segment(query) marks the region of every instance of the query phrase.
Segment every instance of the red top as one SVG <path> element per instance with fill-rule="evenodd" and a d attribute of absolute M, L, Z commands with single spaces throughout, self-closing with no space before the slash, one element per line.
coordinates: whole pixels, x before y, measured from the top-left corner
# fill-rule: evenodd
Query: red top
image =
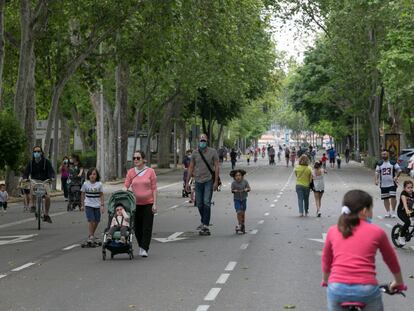
<path fill-rule="evenodd" d="M 321 162 L 325 162 L 329 159 L 325 156 L 322 156 L 321 161 Z"/>
<path fill-rule="evenodd" d="M 338 230 L 337 225 L 331 227 L 328 231 L 327 236 L 322 255 L 322 271 L 325 273 L 330 273 L 329 279 L 329 283 L 364 284 L 370 284 L 377 285 L 376 275 L 375 256 L 378 248 L 380 251 L 384 261 L 387 265 L 393 274 L 400 272 L 400 266 L 396 254 L 387 237 L 385 232 L 379 227 L 364 220 L 361 220 L 359 225 L 353 230 L 353 235 L 344 240 L 342 233 Z"/>
<path fill-rule="evenodd" d="M 135 168 L 131 168 L 127 173 L 124 184 L 127 189 L 131 186 L 131 189 L 135 196 L 137 205 L 142 205 L 153 204 L 154 200 L 153 193 L 157 191 L 157 178 L 155 172 L 152 168 L 146 168 L 143 172 L 138 175 Z"/>

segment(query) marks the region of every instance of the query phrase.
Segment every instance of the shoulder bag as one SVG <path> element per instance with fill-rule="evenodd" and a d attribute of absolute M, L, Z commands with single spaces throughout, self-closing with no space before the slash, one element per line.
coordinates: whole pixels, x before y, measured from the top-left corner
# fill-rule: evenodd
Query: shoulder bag
<path fill-rule="evenodd" d="M 205 158 L 202 151 L 200 149 L 198 150 L 200 155 L 202 159 L 206 165 L 212 176 L 213 182 L 215 181 L 215 171 L 212 170 L 212 169 Z M 219 175 L 218 177 L 218 186 L 219 188 L 222 184 L 220 177 Z"/>

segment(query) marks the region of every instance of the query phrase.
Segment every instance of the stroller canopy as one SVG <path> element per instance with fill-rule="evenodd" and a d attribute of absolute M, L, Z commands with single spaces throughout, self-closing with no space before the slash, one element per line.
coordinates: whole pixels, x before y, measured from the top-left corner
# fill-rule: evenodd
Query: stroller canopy
<path fill-rule="evenodd" d="M 118 204 L 121 204 L 125 207 L 125 211 L 132 216 L 135 212 L 136 206 L 135 201 L 135 197 L 133 193 L 129 191 L 115 191 L 111 196 L 109 200 L 108 207 L 108 215 L 112 217 L 115 213 L 115 209 Z"/>

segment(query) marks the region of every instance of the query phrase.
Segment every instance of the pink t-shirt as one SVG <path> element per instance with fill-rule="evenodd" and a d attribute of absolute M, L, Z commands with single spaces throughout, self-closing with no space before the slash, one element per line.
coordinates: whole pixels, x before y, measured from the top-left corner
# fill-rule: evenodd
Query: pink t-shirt
<path fill-rule="evenodd" d="M 127 173 L 124 184 L 127 189 L 131 186 L 131 189 L 135 196 L 137 205 L 142 205 L 153 204 L 154 200 L 153 193 L 157 191 L 157 178 L 155 172 L 152 168 L 146 168 L 144 171 L 137 175 L 137 172 L 135 168 L 131 168 Z"/>
<path fill-rule="evenodd" d="M 344 240 L 342 233 L 338 230 L 337 225 L 331 227 L 328 231 L 327 236 L 322 255 L 322 271 L 329 274 L 329 283 L 364 284 L 370 284 L 377 285 L 375 259 L 377 249 L 379 249 L 385 262 L 392 273 L 396 273 L 400 272 L 400 266 L 396 254 L 387 237 L 385 232 L 379 227 L 364 220 L 361 220 L 359 225 L 353 230 L 353 235 Z"/>

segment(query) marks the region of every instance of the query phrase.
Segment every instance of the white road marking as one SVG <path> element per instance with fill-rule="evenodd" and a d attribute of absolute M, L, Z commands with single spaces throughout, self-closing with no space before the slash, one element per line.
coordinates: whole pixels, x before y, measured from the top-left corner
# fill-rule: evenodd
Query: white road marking
<path fill-rule="evenodd" d="M 245 243 L 247 244 L 242 244 L 240 247 L 240 249 L 244 250 L 247 249 L 247 248 L 249 244 Z"/>
<path fill-rule="evenodd" d="M 386 223 L 385 226 L 387 226 L 388 228 L 392 228 L 394 227 L 390 224 Z"/>
<path fill-rule="evenodd" d="M 11 271 L 15 272 L 20 271 L 31 266 L 35 264 L 36 263 L 30 262 L 28 263 L 27 263 L 19 267 L 12 269 Z"/>
<path fill-rule="evenodd" d="M 210 306 L 208 305 L 199 305 L 197 309 L 195 310 L 198 311 L 206 311 L 208 310 Z"/>
<path fill-rule="evenodd" d="M 205 297 L 204 300 L 207 301 L 214 301 L 221 290 L 221 288 L 211 288 L 209 292 Z"/>
<path fill-rule="evenodd" d="M 64 251 L 70 250 L 76 247 L 80 246 L 80 244 L 75 244 L 71 245 L 62 249 Z"/>
<path fill-rule="evenodd" d="M 38 235 L 36 234 L 32 234 L 28 235 L 24 235 L 8 236 L 0 236 L 0 246 L 3 245 L 14 244 L 19 243 L 32 241 L 32 239 L 28 239 Z"/>
<path fill-rule="evenodd" d="M 267 212 L 263 215 L 265 216 L 269 216 L 269 212 Z"/>
<path fill-rule="evenodd" d="M 157 190 L 161 190 L 175 185 L 182 184 L 182 182 L 177 182 L 175 183 L 174 183 L 160 187 L 157 187 Z"/>
<path fill-rule="evenodd" d="M 222 273 L 216 282 L 216 284 L 225 284 L 227 281 L 230 275 L 229 273 L 223 273 L 223 275 Z"/>
<path fill-rule="evenodd" d="M 327 234 L 328 233 L 322 233 L 322 239 L 309 239 L 307 240 L 317 241 L 315 242 L 325 243 L 326 238 Z"/>
<path fill-rule="evenodd" d="M 273 207 L 271 208 L 275 207 L 275 204 L 271 204 L 270 207 Z"/>
<path fill-rule="evenodd" d="M 187 239 L 178 237 L 185 232 L 176 232 L 166 238 L 153 238 L 153 239 L 163 243 L 177 241 Z"/>
<path fill-rule="evenodd" d="M 281 196 L 282 195 L 277 195 L 276 197 L 278 200 Z"/>
<path fill-rule="evenodd" d="M 276 199 L 272 202 L 278 202 L 278 200 Z"/>
<path fill-rule="evenodd" d="M 232 262 L 229 262 L 225 269 L 225 271 L 233 271 L 235 267 L 237 264 L 238 263 L 234 261 L 230 261 Z"/>
<path fill-rule="evenodd" d="M 178 207 L 178 205 L 174 205 L 168 208 L 169 209 L 174 209 Z"/>
<path fill-rule="evenodd" d="M 383 216 L 376 216 L 380 219 L 383 219 Z"/>
<path fill-rule="evenodd" d="M 410 246 L 411 249 L 414 250 L 414 246 Z"/>
<path fill-rule="evenodd" d="M 258 220 L 258 224 L 263 224 L 264 222 L 264 220 L 260 220 L 259 222 Z"/>
<path fill-rule="evenodd" d="M 7 274 L 0 274 L 0 279 L 1 279 L 7 276 Z"/>
<path fill-rule="evenodd" d="M 35 223 L 35 220 L 34 215 L 33 213 L 33 217 L 28 218 L 21 220 L 9 223 L 1 225 L 0 224 L 0 229 L 1 229 L 17 225 L 29 222 L 31 222 Z M 63 212 L 53 213 L 49 215 L 52 217 L 61 215 L 69 213 L 66 211 Z"/>
<path fill-rule="evenodd" d="M 250 234 L 254 235 L 258 233 L 258 231 L 259 230 L 255 229 L 251 231 Z"/>

